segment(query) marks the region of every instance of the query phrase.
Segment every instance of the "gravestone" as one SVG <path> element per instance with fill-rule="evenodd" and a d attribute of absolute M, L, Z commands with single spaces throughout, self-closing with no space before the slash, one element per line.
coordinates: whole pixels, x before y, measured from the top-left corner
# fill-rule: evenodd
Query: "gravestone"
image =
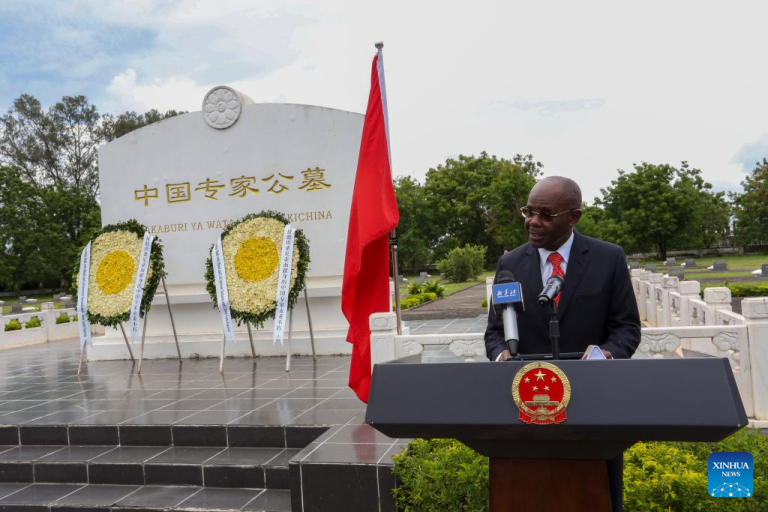
<path fill-rule="evenodd" d="M 640 264 L 639 261 L 634 260 L 630 260 L 629 262 L 629 266 L 630 270 L 634 269 L 638 269 L 640 268 Z"/>
<path fill-rule="evenodd" d="M 664 265 L 667 266 L 672 266 L 676 265 L 676 258 L 674 257 L 668 257 L 665 262 Z"/>
<path fill-rule="evenodd" d="M 713 271 L 726 271 L 727 269 L 727 265 L 726 261 L 720 260 L 717 260 L 713 261 Z"/>
<path fill-rule="evenodd" d="M 761 277 L 768 277 L 768 264 L 762 264 L 761 267 Z"/>
<path fill-rule="evenodd" d="M 677 268 L 671 268 L 669 269 L 667 274 L 671 277 L 678 277 L 681 282 L 684 278 L 684 269 L 679 267 L 675 267 Z"/>
<path fill-rule="evenodd" d="M 351 353 L 351 345 L 345 341 L 349 325 L 341 310 L 341 289 L 350 210 L 364 118 L 361 114 L 317 106 L 273 103 L 255 104 L 246 96 L 220 85 L 201 98 L 204 111 L 188 112 L 141 128 L 98 148 L 102 224 L 111 224 L 134 218 L 162 240 L 167 276 L 166 280 L 182 351 L 204 356 L 218 356 L 220 342 L 209 333 L 221 333 L 221 318 L 205 288 L 205 262 L 211 246 L 230 223 L 248 214 L 271 210 L 284 214 L 294 227 L 302 229 L 309 242 L 311 264 L 307 274 L 307 287 L 318 355 Z M 176 357 L 175 344 L 166 342 L 174 334 L 163 296 L 155 299 L 146 334 L 148 358 Z M 128 356 L 120 330 L 107 329 L 104 337 L 94 338 L 94 349 L 88 351 L 88 360 L 122 359 Z M 297 302 L 293 317 L 292 353 L 307 354 L 310 348 L 307 314 L 303 293 Z M 272 320 L 253 334 L 256 351 L 260 356 L 285 355 L 286 348 L 272 342 Z M 236 327 L 238 341 L 225 350 L 231 356 L 250 355 L 246 325 Z"/>
<path fill-rule="evenodd" d="M 653 264 L 648 264 L 643 268 L 647 271 L 653 273 L 655 273 L 657 268 L 657 265 Z"/>
<path fill-rule="evenodd" d="M 15 303 L 11 305 L 11 314 L 21 313 L 22 311 L 22 304 L 20 303 Z"/>
<path fill-rule="evenodd" d="M 696 265 L 696 260 L 693 258 L 686 258 L 685 261 L 685 268 L 694 268 L 698 265 Z"/>

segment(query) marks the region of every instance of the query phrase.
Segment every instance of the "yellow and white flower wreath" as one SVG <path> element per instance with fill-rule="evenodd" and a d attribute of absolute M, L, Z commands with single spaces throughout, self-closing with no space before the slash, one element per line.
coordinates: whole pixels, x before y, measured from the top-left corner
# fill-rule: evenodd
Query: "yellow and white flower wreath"
<path fill-rule="evenodd" d="M 129 319 L 138 264 L 145 230 L 137 221 L 130 221 L 106 226 L 100 230 L 92 240 L 90 272 L 88 282 L 88 317 L 91 322 L 103 325 L 115 327 L 121 322 Z M 150 256 L 150 265 L 142 301 L 141 313 L 146 312 L 149 308 L 159 281 L 165 275 L 160 242 L 155 238 L 152 245 Z M 77 287 L 77 279 L 73 279 L 73 286 Z"/>
<path fill-rule="evenodd" d="M 284 216 L 276 212 L 267 211 L 256 214 L 251 214 L 229 225 L 222 234 L 222 246 L 232 318 L 240 322 L 245 321 L 261 327 L 267 319 L 274 318 L 279 271 L 279 265 L 285 225 L 289 222 Z M 295 243 L 293 252 L 289 299 L 289 307 L 293 306 L 304 285 L 306 273 L 309 263 L 309 250 L 308 243 L 301 230 L 295 232 Z M 218 307 L 212 261 L 209 255 L 206 265 L 206 275 L 207 289 L 212 298 L 215 307 Z"/>

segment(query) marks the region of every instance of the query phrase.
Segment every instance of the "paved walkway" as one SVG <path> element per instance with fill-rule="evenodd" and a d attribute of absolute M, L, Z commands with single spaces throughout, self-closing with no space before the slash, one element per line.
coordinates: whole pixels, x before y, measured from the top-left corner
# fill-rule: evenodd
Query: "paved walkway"
<path fill-rule="evenodd" d="M 446 297 L 403 311 L 402 316 L 404 321 L 413 320 L 458 319 L 475 318 L 480 315 L 487 315 L 486 308 L 482 307 L 482 301 L 486 299 L 486 286 L 484 282 Z"/>

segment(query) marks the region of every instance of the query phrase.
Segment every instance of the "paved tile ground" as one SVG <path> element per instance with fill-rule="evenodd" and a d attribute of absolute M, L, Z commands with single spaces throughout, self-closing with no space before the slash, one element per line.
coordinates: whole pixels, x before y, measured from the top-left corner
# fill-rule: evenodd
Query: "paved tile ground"
<path fill-rule="evenodd" d="M 410 327 L 410 334 L 433 334 L 456 333 L 476 333 L 474 332 L 484 333 L 486 328 L 487 318 L 487 314 L 482 314 L 472 318 L 456 318 L 423 320 L 404 320 L 405 326 Z"/>
<path fill-rule="evenodd" d="M 78 341 L 72 340 L 3 351 L 0 360 L 0 425 L 316 425 L 343 425 L 365 410 L 365 406 L 348 387 L 350 358 L 346 356 L 326 356 L 314 361 L 309 357 L 293 357 L 291 373 L 284 372 L 284 357 L 248 359 L 244 358 L 227 358 L 224 374 L 218 373 L 218 359 L 185 360 L 181 365 L 175 360 L 145 360 L 140 375 L 130 361 L 107 361 L 86 363 L 81 376 L 77 378 Z M 479 319 L 428 321 L 412 326 L 412 333 L 470 332 L 482 323 Z M 424 363 L 456 359 L 445 347 L 433 347 L 424 354 Z"/>
<path fill-rule="evenodd" d="M 124 425 L 168 424 L 289 425 L 315 424 L 321 410 L 324 424 L 343 424 L 364 410 L 365 404 L 359 401 L 348 387 L 349 357 L 319 357 L 316 362 L 309 357 L 294 357 L 290 374 L 284 371 L 284 358 L 227 359 L 224 374 L 219 373 L 217 359 L 185 360 L 181 366 L 176 360 L 145 360 L 141 375 L 129 361 L 115 361 L 87 363 L 80 378 L 76 376 L 79 343 L 73 340 L 4 351 L 0 360 L 0 425 L 35 424 L 86 424 Z"/>

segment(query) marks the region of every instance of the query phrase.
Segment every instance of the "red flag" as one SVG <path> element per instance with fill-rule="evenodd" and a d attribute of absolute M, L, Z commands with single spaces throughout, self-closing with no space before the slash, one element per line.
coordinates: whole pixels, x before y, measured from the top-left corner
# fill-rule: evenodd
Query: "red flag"
<path fill-rule="evenodd" d="M 399 217 L 392 180 L 389 151 L 386 98 L 381 48 L 373 60 L 370 94 L 363 129 L 357 170 L 351 207 L 342 289 L 342 310 L 350 325 L 347 338 L 353 345 L 349 384 L 361 400 L 367 403 L 371 377 L 369 317 L 372 313 L 389 311 L 389 233 L 398 225 Z"/>

